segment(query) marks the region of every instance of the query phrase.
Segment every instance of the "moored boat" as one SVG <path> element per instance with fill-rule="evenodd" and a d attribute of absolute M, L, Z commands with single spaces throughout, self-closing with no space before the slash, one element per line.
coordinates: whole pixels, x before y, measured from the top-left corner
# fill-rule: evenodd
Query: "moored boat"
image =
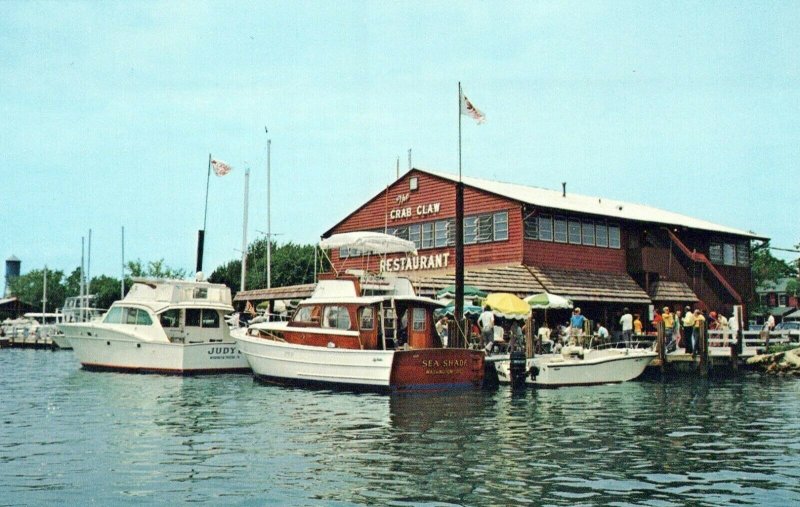
<path fill-rule="evenodd" d="M 624 382 L 638 378 L 656 356 L 655 352 L 649 349 L 623 348 L 612 348 L 598 349 L 568 346 L 562 349 L 561 353 L 543 354 L 526 359 L 525 368 L 525 384 L 529 386 L 548 387 L 583 386 Z M 488 361 L 494 362 L 500 383 L 513 383 L 512 362 L 508 355 L 491 357 Z"/>
<path fill-rule="evenodd" d="M 69 341 L 78 359 L 85 369 L 153 373 L 184 374 L 235 372 L 248 372 L 249 368 L 246 361 L 237 348 L 223 317 L 233 311 L 230 290 L 224 285 L 198 281 L 155 279 L 134 279 L 134 284 L 124 299 L 115 302 L 101 320 L 60 324 L 59 327 Z"/>
<path fill-rule="evenodd" d="M 96 295 L 83 295 L 67 297 L 61 310 L 61 317 L 60 321 L 66 323 L 85 322 L 101 318 L 104 310 L 98 309 L 95 304 Z M 65 334 L 59 331 L 49 335 L 53 342 L 59 349 L 71 349 L 72 347 Z"/>
<path fill-rule="evenodd" d="M 396 391 L 481 387 L 484 373 L 484 351 L 444 347 L 435 329 L 433 311 L 444 305 L 432 299 L 417 296 L 411 283 L 406 278 L 362 275 L 322 276 L 310 298 L 301 302 L 289 322 L 265 322 L 232 332 L 257 378 L 277 383 L 341 387 L 358 390 Z M 407 248 L 413 251 L 413 243 L 378 233 L 349 233 L 347 238 L 332 236 L 320 244 L 322 248 L 337 248 L 346 242 L 354 248 L 375 253 L 386 253 L 388 249 Z"/>

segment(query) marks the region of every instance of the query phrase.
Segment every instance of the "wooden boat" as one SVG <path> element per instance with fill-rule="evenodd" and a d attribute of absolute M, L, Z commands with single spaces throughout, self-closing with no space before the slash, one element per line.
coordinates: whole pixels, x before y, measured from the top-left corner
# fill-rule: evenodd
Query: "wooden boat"
<path fill-rule="evenodd" d="M 357 390 L 398 391 L 481 387 L 484 373 L 484 351 L 444 347 L 435 329 L 433 311 L 444 305 L 432 299 L 417 296 L 411 283 L 406 278 L 370 276 L 363 274 L 326 275 L 321 277 L 311 297 L 300 303 L 290 321 L 254 324 L 245 330 L 234 331 L 233 335 L 256 376 L 264 380 L 280 383 L 340 387 Z M 379 253 L 405 248 L 413 250 L 413 243 L 380 233 L 349 233 L 348 238 L 330 237 L 320 245 L 324 248 L 339 248 L 340 242 L 348 242 L 353 248 Z"/>

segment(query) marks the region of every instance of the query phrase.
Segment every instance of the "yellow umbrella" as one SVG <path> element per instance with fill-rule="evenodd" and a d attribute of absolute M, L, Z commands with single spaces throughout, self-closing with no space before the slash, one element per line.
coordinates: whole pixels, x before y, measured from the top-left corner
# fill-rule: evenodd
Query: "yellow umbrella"
<path fill-rule="evenodd" d="M 489 306 L 496 315 L 501 317 L 515 319 L 522 319 L 527 318 L 531 311 L 531 307 L 524 301 L 515 295 L 508 293 L 490 293 L 484 301 L 484 304 Z"/>

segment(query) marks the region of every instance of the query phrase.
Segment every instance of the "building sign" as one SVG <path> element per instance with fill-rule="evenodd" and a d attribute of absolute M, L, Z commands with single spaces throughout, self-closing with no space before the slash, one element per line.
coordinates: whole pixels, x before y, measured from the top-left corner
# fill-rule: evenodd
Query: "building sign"
<path fill-rule="evenodd" d="M 392 220 L 406 219 L 414 217 L 421 217 L 438 214 L 440 211 L 440 205 L 439 201 L 434 203 L 422 204 L 415 206 L 398 207 L 389 211 L 389 219 Z M 404 203 L 405 201 L 404 196 L 399 196 L 395 201 Z"/>
<path fill-rule="evenodd" d="M 447 268 L 450 254 L 449 252 L 437 254 L 399 257 L 389 259 L 380 259 L 379 272 L 411 271 L 433 269 Z"/>

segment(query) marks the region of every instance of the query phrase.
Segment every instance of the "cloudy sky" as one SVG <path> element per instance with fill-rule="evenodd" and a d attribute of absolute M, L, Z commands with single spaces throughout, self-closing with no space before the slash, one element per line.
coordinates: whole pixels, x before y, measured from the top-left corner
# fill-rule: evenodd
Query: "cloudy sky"
<path fill-rule="evenodd" d="M 208 153 L 234 166 L 233 173 L 210 181 L 205 272 L 241 255 L 244 169 L 251 168 L 249 239 L 266 230 L 266 125 L 272 142 L 272 228 L 279 242 L 309 243 L 393 180 L 398 155 L 404 172 L 410 147 L 414 166 L 449 172 L 457 171 L 457 83 L 487 116 L 485 125 L 464 124 L 464 174 L 558 190 L 563 180 L 573 192 L 647 204 L 764 235 L 783 248 L 800 242 L 797 177 L 800 154 L 800 6 L 795 2 L 294 2 L 44 2 L 0 1 L 0 206 L 0 256 L 22 258 L 22 272 L 47 266 L 69 272 L 80 264 L 81 240 L 92 228 L 92 274 L 120 275 L 121 227 L 125 227 L 126 259 L 165 260 L 168 265 L 193 271 L 197 230 L 202 227 Z"/>

